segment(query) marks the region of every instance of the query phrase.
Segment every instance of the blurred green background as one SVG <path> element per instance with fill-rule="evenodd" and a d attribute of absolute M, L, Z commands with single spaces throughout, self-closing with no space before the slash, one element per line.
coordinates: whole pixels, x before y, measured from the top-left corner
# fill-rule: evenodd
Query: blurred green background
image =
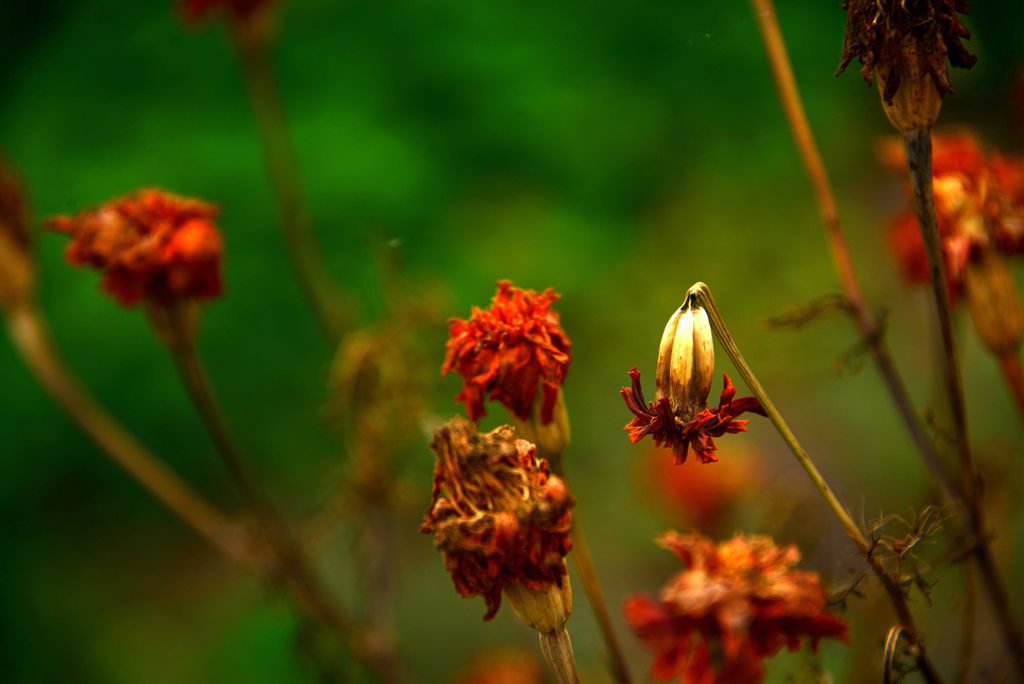
<path fill-rule="evenodd" d="M 677 565 L 650 538 L 670 525 L 687 529 L 690 522 L 651 502 L 647 447 L 631 448 L 621 430 L 629 416 L 617 392 L 635 363 L 650 378 L 663 325 L 689 284 L 707 281 L 748 360 L 849 508 L 865 521 L 883 511 L 905 514 L 925 500 L 922 468 L 869 361 L 839 373 L 835 362 L 857 341 L 849 321 L 832 317 L 797 332 L 767 330 L 764 319 L 837 289 L 817 210 L 779 107 L 750 8 L 745 2 L 390 2 L 294 0 L 284 6 L 274 55 L 311 213 L 329 268 L 357 303 L 359 322 L 372 325 L 384 315 L 382 261 L 396 263 L 411 291 L 441 292 L 436 318 L 420 335 L 435 420 L 454 415 L 457 379 L 436 377 L 445 341 L 444 319 L 488 302 L 500 277 L 530 288 L 554 287 L 575 354 L 566 387 L 574 440 L 566 465 L 595 559 L 616 613 L 628 593 L 653 592 Z M 38 217 L 72 211 L 147 185 L 210 199 L 222 207 L 227 294 L 206 310 L 200 345 L 230 417 L 277 502 L 295 519 L 316 512 L 345 468 L 343 449 L 324 421 L 331 350 L 322 340 L 284 260 L 272 195 L 235 55 L 220 25 L 186 29 L 168 2 L 2 0 L 0 4 L 0 146 L 23 174 Z M 295 645 L 301 629 L 289 608 L 244 571 L 222 559 L 94 450 L 42 393 L 6 339 L 0 341 L 0 520 L 0 678 L 7 682 L 248 682 L 316 681 Z M 868 299 L 889 314 L 891 343 L 920 406 L 935 404 L 935 370 L 928 293 L 902 287 L 884 243 L 887 218 L 902 202 L 898 180 L 878 172 L 873 146 L 889 129 L 876 98 L 855 72 L 833 79 L 845 21 L 837 3 L 787 1 L 777 8 L 809 115 L 827 161 Z M 63 264 L 61 237 L 39 233 L 40 297 L 66 359 L 101 401 L 203 492 L 232 508 L 239 503 L 167 360 L 140 312 L 120 309 L 98 290 L 96 275 Z M 493 623 L 482 624 L 483 604 L 458 598 L 429 539 L 415 532 L 428 498 L 432 459 L 425 432 L 401 469 L 412 502 L 400 518 L 396 619 L 402 652 L 423 682 L 446 682 L 477 654 L 504 643 L 533 651 L 534 637 L 504 608 Z M 723 441 L 721 457 L 756 460 L 766 482 L 715 528 L 719 537 L 739 528 L 802 544 L 807 565 L 834 588 L 853 576 L 853 552 L 767 422 L 757 421 L 749 434 Z M 968 19 L 979 66 L 953 75 L 958 93 L 944 104 L 943 123 L 976 126 L 990 142 L 1018 152 L 1024 144 L 1024 3 L 985 1 Z M 1001 561 L 1009 578 L 1020 576 L 1022 430 L 992 361 L 980 348 L 966 320 L 961 327 L 973 439 L 987 479 Z M 839 681 L 871 672 L 887 622 L 856 618 L 853 645 L 825 644 L 822 661 Z M 947 669 L 956 662 L 958 572 L 941 571 L 936 607 L 922 613 L 936 654 Z M 342 524 L 325 549 L 321 565 L 342 597 L 357 594 L 351 531 Z M 579 588 L 572 633 L 585 679 L 605 682 L 600 641 Z M 805 656 L 783 656 L 772 665 L 772 682 L 805 675 L 815 667 Z M 631 635 L 622 634 L 636 674 L 646 673 L 651 660 Z M 983 653 L 999 655 L 986 616 L 979 623 Z M 851 613 L 873 613 L 874 600 L 853 600 Z M 1024 610 L 1024 590 L 1010 581 L 1016 607 Z M 496 405 L 486 425 L 503 420 Z"/>

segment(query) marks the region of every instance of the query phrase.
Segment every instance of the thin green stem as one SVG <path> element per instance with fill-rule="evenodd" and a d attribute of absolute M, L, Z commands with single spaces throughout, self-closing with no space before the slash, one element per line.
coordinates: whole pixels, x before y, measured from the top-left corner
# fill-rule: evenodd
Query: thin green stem
<path fill-rule="evenodd" d="M 340 341 L 346 322 L 346 305 L 323 259 L 303 197 L 296 158 L 287 128 L 283 105 L 271 65 L 267 39 L 262 32 L 242 23 L 235 27 L 235 44 L 254 116 L 258 127 L 271 183 L 278 207 L 281 228 L 290 262 L 304 296 L 328 341 L 333 345 Z"/>
<path fill-rule="evenodd" d="M 760 402 L 774 426 L 844 529 L 868 563 L 874 573 L 885 588 L 903 629 L 917 647 L 916 661 L 921 673 L 930 684 L 942 682 L 940 676 L 927 656 L 904 592 L 896 583 L 873 553 L 873 546 L 835 495 L 750 368 L 732 337 L 714 301 L 709 289 L 704 283 L 698 282 L 687 292 L 687 299 L 693 297 L 706 310 L 712 330 L 752 393 Z"/>

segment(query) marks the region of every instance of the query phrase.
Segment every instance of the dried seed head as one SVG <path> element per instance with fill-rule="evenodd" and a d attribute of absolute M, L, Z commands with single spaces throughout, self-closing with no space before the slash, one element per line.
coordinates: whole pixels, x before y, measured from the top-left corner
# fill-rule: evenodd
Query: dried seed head
<path fill-rule="evenodd" d="M 987 348 L 998 357 L 1018 354 L 1024 337 L 1024 313 L 1014 277 L 998 253 L 990 249 L 979 258 L 969 264 L 966 270 L 966 295 L 971 318 L 978 335 Z"/>
<path fill-rule="evenodd" d="M 901 52 L 902 72 L 899 76 L 899 85 L 887 100 L 887 94 L 892 86 L 892 79 L 896 78 L 894 70 L 879 68 L 877 82 L 883 108 L 891 123 L 902 133 L 930 129 L 937 121 L 942 101 L 942 93 L 935 81 L 929 73 L 920 52 L 918 41 L 910 37 L 905 37 L 897 48 Z"/>
<path fill-rule="evenodd" d="M 34 277 L 26 212 L 21 188 L 12 170 L 0 160 L 0 308 L 11 308 L 24 301 L 31 293 Z"/>
<path fill-rule="evenodd" d="M 674 414 L 683 421 L 687 421 L 706 406 L 711 386 L 714 367 L 714 346 L 709 320 L 706 312 L 692 297 L 688 297 L 681 308 L 674 313 L 665 328 L 660 345 L 656 371 L 656 399 L 667 398 Z"/>

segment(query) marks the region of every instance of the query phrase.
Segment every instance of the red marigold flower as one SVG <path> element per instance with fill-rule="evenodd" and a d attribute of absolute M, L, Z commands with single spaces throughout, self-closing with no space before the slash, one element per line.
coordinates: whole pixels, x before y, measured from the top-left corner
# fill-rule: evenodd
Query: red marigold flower
<path fill-rule="evenodd" d="M 951 296 L 955 298 L 963 295 L 968 267 L 980 261 L 985 251 L 992 249 L 1005 255 L 1024 254 L 1024 161 L 996 154 L 989 156 L 974 135 L 962 133 L 934 136 L 933 175 L 937 227 L 941 238 Z M 915 211 L 909 207 L 892 221 L 890 243 L 906 281 L 923 284 L 930 282 L 928 262 Z M 892 139 L 881 146 L 879 155 L 884 165 L 898 172 L 906 173 L 902 144 Z"/>
<path fill-rule="evenodd" d="M 801 558 L 796 546 L 776 547 L 770 537 L 738 535 L 719 546 L 706 537 L 669 532 L 659 537 L 659 544 L 677 555 L 686 568 L 668 581 L 657 600 L 644 596 L 631 597 L 625 604 L 625 618 L 637 635 L 657 655 L 650 674 L 655 680 L 668 681 L 678 676 L 684 684 L 758 684 L 765 676 L 764 660 L 777 654 L 783 646 L 796 651 L 806 637 L 814 650 L 822 638 L 835 638 L 848 642 L 848 626 L 840 619 L 825 612 L 826 596 L 816 573 L 792 569 Z"/>
<path fill-rule="evenodd" d="M 192 23 L 197 23 L 207 19 L 219 13 L 229 13 L 235 20 L 244 21 L 250 18 L 266 6 L 273 4 L 277 0 L 180 0 L 179 4 L 185 21 Z"/>
<path fill-rule="evenodd" d="M 89 265 L 103 272 L 102 287 L 123 305 L 129 306 L 146 299 L 165 305 L 184 299 L 201 300 L 217 296 L 223 291 L 220 271 L 222 248 L 221 237 L 213 222 L 218 210 L 208 203 L 152 189 L 145 189 L 70 216 L 57 217 L 46 222 L 52 229 L 72 236 L 65 253 L 67 260 L 74 265 Z"/>
<path fill-rule="evenodd" d="M 451 319 L 445 359 L 442 368 L 442 375 L 454 371 L 463 376 L 464 386 L 455 399 L 464 402 L 469 416 L 474 421 L 485 415 L 484 399 L 498 400 L 521 421 L 528 421 L 539 391 L 541 395 L 541 422 L 546 425 L 553 421 L 559 391 L 565 379 L 570 361 L 570 341 L 551 306 L 560 297 L 550 288 L 540 293 L 515 287 L 508 281 L 500 281 L 490 309 L 473 308 L 469 320 Z"/>
<path fill-rule="evenodd" d="M 629 434 L 630 442 L 635 443 L 650 434 L 657 445 L 670 447 L 674 451 L 676 465 L 686 462 L 689 449 L 693 449 L 701 463 L 708 463 L 717 461 L 714 439 L 728 433 L 746 432 L 748 420 L 738 420 L 739 415 L 749 412 L 767 416 L 759 401 L 753 397 L 742 397 L 734 400 L 736 389 L 728 375 L 723 374 L 723 387 L 718 408 L 704 408 L 685 423 L 674 414 L 668 398 L 664 397 L 648 404 L 644 398 L 638 369 L 634 368 L 629 371 L 633 386 L 622 388 L 620 392 L 628 408 L 635 416 L 624 428 Z"/>
<path fill-rule="evenodd" d="M 433 535 L 435 545 L 441 552 L 456 589 L 462 597 L 483 596 L 487 609 L 484 620 L 493 618 L 500 606 L 502 591 L 515 585 L 540 593 L 569 587 L 564 558 L 571 548 L 569 533 L 572 521 L 571 510 L 574 502 L 562 480 L 549 472 L 547 462 L 537 457 L 534 445 L 516 437 L 512 427 L 503 426 L 484 434 L 478 433 L 474 425 L 465 419 L 455 418 L 436 432 L 431 448 L 437 456 L 433 479 L 433 502 L 421 526 L 421 532 Z"/>

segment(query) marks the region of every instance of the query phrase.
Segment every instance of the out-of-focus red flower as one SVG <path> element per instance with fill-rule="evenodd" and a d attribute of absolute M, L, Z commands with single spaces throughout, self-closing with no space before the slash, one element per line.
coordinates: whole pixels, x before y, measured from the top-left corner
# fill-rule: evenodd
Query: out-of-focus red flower
<path fill-rule="evenodd" d="M 751 453 L 736 451 L 730 443 L 728 456 L 714 469 L 702 468 L 696 461 L 677 466 L 661 448 L 651 448 L 642 466 L 644 491 L 653 494 L 660 509 L 671 516 L 672 521 L 707 532 L 729 526 L 729 513 L 737 508 L 743 499 L 759 487 L 762 476 Z"/>
<path fill-rule="evenodd" d="M 227 13 L 237 20 L 242 21 L 249 19 L 265 7 L 274 4 L 278 0 L 180 0 L 179 5 L 185 21 L 192 23 L 198 23 L 218 14 Z"/>
<path fill-rule="evenodd" d="M 967 268 L 991 248 L 1005 255 L 1024 254 L 1024 160 L 996 154 L 987 155 L 977 138 L 968 132 L 933 136 L 933 184 L 936 208 L 936 220 L 946 264 L 950 294 L 955 298 L 963 295 Z M 890 244 L 907 282 L 923 284 L 930 281 L 928 262 L 915 211 L 909 207 L 893 219 L 889 236 Z M 879 155 L 884 165 L 897 172 L 906 173 L 902 143 L 892 140 L 881 145 Z"/>
<path fill-rule="evenodd" d="M 657 445 L 670 447 L 673 451 L 675 464 L 683 464 L 686 460 L 691 447 L 701 463 L 717 462 L 715 438 L 730 433 L 744 432 L 749 421 L 737 419 L 744 413 L 750 412 L 765 416 L 766 412 L 755 397 L 742 397 L 734 400 L 736 389 L 728 376 L 723 373 L 723 387 L 718 408 L 704 408 L 686 423 L 676 418 L 666 397 L 647 404 L 641 386 L 639 370 L 634 368 L 629 371 L 633 386 L 622 388 L 620 392 L 628 408 L 635 416 L 624 428 L 629 434 L 630 442 L 635 443 L 650 434 Z"/>
<path fill-rule="evenodd" d="M 686 567 L 663 587 L 657 601 L 645 596 L 634 596 L 625 603 L 625 618 L 639 638 L 657 654 L 650 674 L 654 679 L 665 682 L 677 677 L 686 684 L 757 684 L 765 679 L 764 660 L 776 654 L 784 646 L 795 651 L 806 637 L 814 650 L 823 637 L 848 641 L 848 627 L 842 620 L 825 612 L 826 595 L 815 573 L 792 569 L 801 556 L 795 546 L 776 547 L 770 537 L 738 535 L 719 546 L 706 537 L 669 532 L 660 537 L 659 544 L 676 554 Z"/>
<path fill-rule="evenodd" d="M 485 653 L 476 658 L 457 679 L 458 684 L 543 684 L 544 680 L 541 666 L 536 657 L 531 652 L 506 649 L 501 649 Z"/>
<path fill-rule="evenodd" d="M 539 390 L 542 403 L 541 418 L 543 424 L 552 423 L 559 390 L 565 379 L 570 361 L 570 340 L 560 325 L 558 313 L 550 309 L 559 296 L 550 288 L 540 293 L 515 287 L 508 281 L 500 281 L 490 309 L 473 308 L 469 320 L 451 319 L 442 375 L 454 371 L 463 377 L 464 385 L 456 400 L 464 402 L 469 416 L 474 421 L 485 415 L 484 399 L 498 400 L 522 421 L 528 420 Z"/>
<path fill-rule="evenodd" d="M 218 210 L 208 203 L 152 189 L 146 189 L 83 211 L 74 216 L 60 216 L 47 221 L 50 228 L 72 236 L 66 250 L 67 261 L 76 265 L 89 265 L 103 272 L 102 287 L 123 305 L 130 306 L 144 299 L 167 305 L 180 300 L 200 300 L 218 296 L 222 292 L 221 267 L 222 243 L 220 235 L 213 222 Z"/>
<path fill-rule="evenodd" d="M 564 558 L 571 548 L 572 499 L 564 482 L 549 472 L 547 462 L 537 457 L 535 447 L 525 440 L 517 439 L 511 426 L 503 426 L 484 434 L 478 433 L 474 425 L 463 418 L 455 418 L 436 432 L 431 448 L 437 456 L 433 479 L 433 502 L 421 526 L 421 532 L 432 535 L 459 594 L 465 597 L 482 596 L 488 608 L 484 620 L 492 619 L 500 606 L 502 590 L 508 585 L 519 584 L 534 592 L 542 592 L 568 581 Z"/>

